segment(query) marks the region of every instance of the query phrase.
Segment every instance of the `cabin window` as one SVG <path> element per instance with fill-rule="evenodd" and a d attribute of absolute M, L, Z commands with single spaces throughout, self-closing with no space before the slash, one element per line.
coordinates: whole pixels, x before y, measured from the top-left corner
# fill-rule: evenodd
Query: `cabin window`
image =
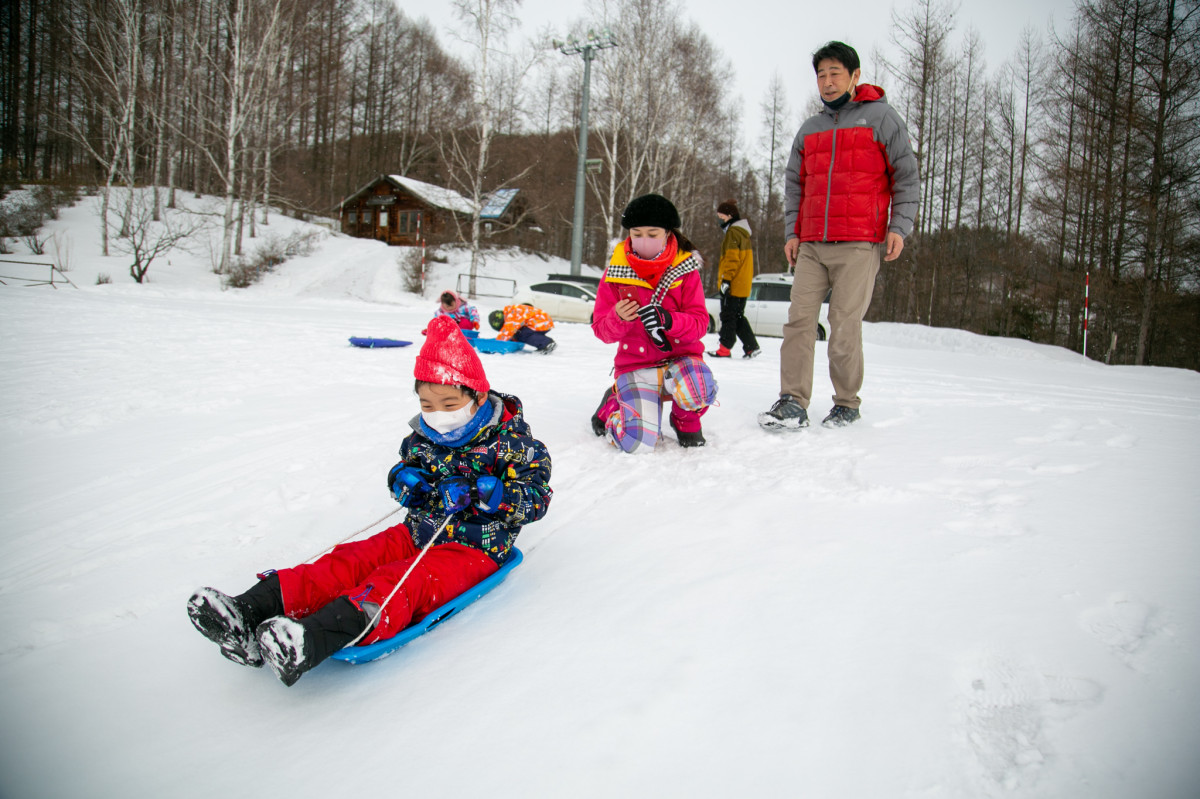
<path fill-rule="evenodd" d="M 386 227 L 387 225 L 388 213 L 385 211 L 381 211 L 379 214 L 379 227 Z"/>
<path fill-rule="evenodd" d="M 413 211 L 402 211 L 397 213 L 398 233 L 405 234 L 416 233 L 418 216 L 419 212 Z"/>
<path fill-rule="evenodd" d="M 351 211 L 347 213 L 347 224 L 352 225 L 356 224 L 357 220 L 357 212 Z"/>

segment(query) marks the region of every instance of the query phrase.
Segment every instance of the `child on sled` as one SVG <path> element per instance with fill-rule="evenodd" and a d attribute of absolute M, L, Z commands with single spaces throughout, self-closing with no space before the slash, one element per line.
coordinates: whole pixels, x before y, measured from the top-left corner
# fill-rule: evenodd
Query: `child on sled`
<path fill-rule="evenodd" d="M 258 583 L 234 597 L 211 588 L 198 589 L 187 602 L 192 624 L 234 662 L 259 668 L 265 662 L 285 685 L 292 685 L 306 672 L 349 643 L 368 644 L 391 637 L 438 606 L 490 576 L 507 560 L 522 526 L 542 518 L 549 504 L 551 463 L 544 445 L 532 436 L 519 399 L 491 389 L 478 356 L 451 319 L 442 315 L 431 322 L 414 370 L 421 413 L 410 421 L 412 432 L 401 442 L 400 461 L 388 472 L 388 486 L 396 500 L 409 509 L 406 521 L 360 541 L 341 544 L 313 562 L 260 574 Z M 424 546 L 437 539 L 390 600 L 385 602 Z"/>
<path fill-rule="evenodd" d="M 480 320 L 478 310 L 455 291 L 447 290 L 440 295 L 438 307 L 435 311 L 435 317 L 442 316 L 448 317 L 461 329 L 465 331 L 478 331 L 480 327 Z"/>
<path fill-rule="evenodd" d="M 708 325 L 698 253 L 679 229 L 681 221 L 676 207 L 662 195 L 648 194 L 633 199 L 623 211 L 621 223 L 630 235 L 616 246 L 599 286 L 592 325 L 595 335 L 604 342 L 618 344 L 614 362 L 615 384 L 607 390 L 592 420 L 592 429 L 626 452 L 653 450 L 661 434 L 663 402 L 672 400 L 669 422 L 681 447 L 705 446 L 700 419 L 717 396 L 717 384 L 703 358 L 703 341 Z"/>

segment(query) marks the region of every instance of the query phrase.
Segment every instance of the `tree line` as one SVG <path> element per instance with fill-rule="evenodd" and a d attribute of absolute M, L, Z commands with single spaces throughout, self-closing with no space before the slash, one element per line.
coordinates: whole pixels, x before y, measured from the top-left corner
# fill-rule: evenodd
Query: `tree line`
<path fill-rule="evenodd" d="M 453 55 L 426 21 L 409 19 L 389 0 L 12 0 L 0 12 L 6 55 L 0 87 L 0 184 L 57 183 L 99 186 L 106 235 L 132 236 L 140 212 L 124 192 L 121 207 L 107 207 L 113 185 L 153 185 L 152 219 L 183 190 L 223 197 L 218 271 L 226 269 L 277 207 L 299 214 L 333 215 L 339 201 L 380 173 L 406 174 L 478 199 L 500 186 L 520 186 L 541 232 L 539 251 L 566 257 L 570 247 L 583 60 L 554 51 L 547 33 L 519 40 L 518 0 L 453 0 L 462 44 Z M 1064 29 L 1026 30 L 1016 51 L 990 70 L 981 34 L 957 29 L 954 6 L 937 0 L 915 0 L 893 13 L 892 40 L 882 52 L 864 53 L 864 80 L 880 84 L 908 124 L 922 172 L 918 225 L 900 261 L 883 268 L 868 318 L 944 326 L 1081 348 L 1084 276 L 1091 282 L 1088 356 L 1112 362 L 1200 367 L 1200 123 L 1200 15 L 1195 0 L 1081 0 Z M 720 248 L 714 205 L 733 196 L 753 225 L 759 270 L 783 270 L 782 172 L 797 125 L 815 108 L 789 109 L 786 87 L 799 81 L 816 100 L 811 73 L 773 77 L 765 96 L 748 111 L 734 94 L 731 64 L 674 0 L 594 0 L 570 31 L 610 30 L 621 46 L 603 51 L 592 64 L 588 154 L 600 167 L 589 171 L 584 261 L 603 264 L 627 200 L 653 190 L 672 198 L 711 268 Z M 741 143 L 742 114 L 755 114 L 762 136 L 749 148 Z M 477 220 L 461 234 L 478 256 L 484 238 Z"/>

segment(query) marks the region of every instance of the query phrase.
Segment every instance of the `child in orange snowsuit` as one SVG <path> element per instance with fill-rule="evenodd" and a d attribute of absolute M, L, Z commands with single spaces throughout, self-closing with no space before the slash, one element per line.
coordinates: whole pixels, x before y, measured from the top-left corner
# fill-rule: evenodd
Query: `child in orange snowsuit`
<path fill-rule="evenodd" d="M 552 318 L 543 310 L 530 305 L 508 305 L 501 311 L 493 311 L 489 316 L 489 322 L 492 328 L 498 332 L 496 337 L 499 342 L 512 340 L 531 345 L 544 354 L 549 354 L 556 346 L 556 342 L 544 333 L 555 327 Z"/>

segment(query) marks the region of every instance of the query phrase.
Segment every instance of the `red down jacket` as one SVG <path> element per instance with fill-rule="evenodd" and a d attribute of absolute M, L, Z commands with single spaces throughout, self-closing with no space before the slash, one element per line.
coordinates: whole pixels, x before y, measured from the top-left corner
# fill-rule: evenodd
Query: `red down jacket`
<path fill-rule="evenodd" d="M 913 228 L 919 195 L 916 159 L 903 121 L 884 99 L 883 89 L 873 85 L 859 84 L 853 99 L 837 111 L 826 108 L 805 122 L 794 139 L 785 178 L 785 221 L 787 238 L 799 237 L 801 241 L 860 241 L 883 242 L 889 229 L 907 238 Z"/>

